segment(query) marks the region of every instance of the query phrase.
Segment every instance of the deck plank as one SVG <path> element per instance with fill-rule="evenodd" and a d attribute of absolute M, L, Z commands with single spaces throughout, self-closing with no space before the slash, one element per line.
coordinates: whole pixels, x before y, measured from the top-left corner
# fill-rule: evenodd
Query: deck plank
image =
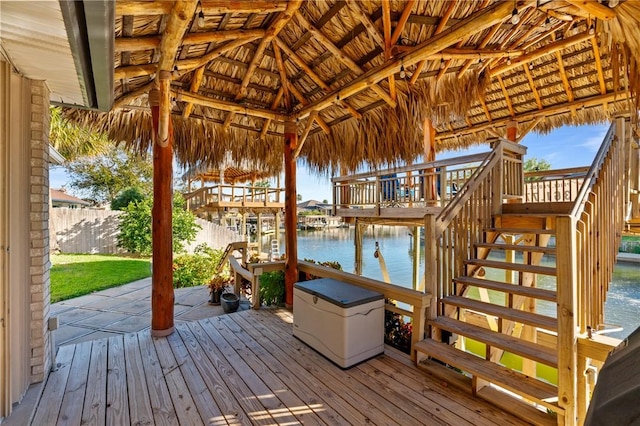
<path fill-rule="evenodd" d="M 264 416 L 265 408 L 258 398 L 247 398 L 246 395 L 254 395 L 235 370 L 231 366 L 217 348 L 217 340 L 212 339 L 207 330 L 211 325 L 208 321 L 203 320 L 196 323 L 189 324 L 190 328 L 198 338 L 204 349 L 205 353 L 216 370 L 219 371 L 221 376 L 231 392 L 243 409 L 253 424 L 274 424 L 275 420 L 268 414 Z"/>
<path fill-rule="evenodd" d="M 181 336 L 190 355 L 198 369 L 204 381 L 221 411 L 221 415 L 228 424 L 251 425 L 252 423 L 246 415 L 242 407 L 235 398 L 218 371 L 205 354 L 206 350 L 206 345 L 201 347 L 201 341 L 192 331 L 189 324 L 178 324 L 177 329 Z M 194 328 L 200 326 L 193 324 Z"/>
<path fill-rule="evenodd" d="M 192 425 L 204 423 L 198 412 L 195 403 L 190 393 L 184 378 L 176 361 L 167 338 L 154 338 L 153 341 L 158 357 L 175 410 L 179 423 L 183 425 Z"/>
<path fill-rule="evenodd" d="M 293 338 L 291 323 L 273 322 L 268 324 L 281 341 L 291 346 L 292 350 L 296 351 L 303 357 L 315 360 L 320 370 L 313 373 L 317 380 L 328 380 L 336 385 L 343 386 L 349 390 L 348 394 L 359 395 L 366 395 L 366 401 L 354 401 L 353 405 L 358 408 L 364 408 L 369 415 L 370 420 L 376 424 L 401 425 L 423 425 L 423 421 L 413 416 L 420 408 L 414 405 L 415 410 L 410 413 L 397 409 L 399 408 L 388 400 L 396 395 L 379 396 L 371 386 L 364 385 L 357 379 L 356 374 L 350 370 L 343 370 L 325 358 L 317 355 L 315 351 L 294 337 Z M 434 424 L 447 424 L 442 421 L 434 421 Z"/>
<path fill-rule="evenodd" d="M 252 369 L 255 374 L 270 390 L 273 395 L 276 395 L 286 409 L 287 415 L 283 416 L 286 411 L 282 410 L 277 417 L 279 422 L 299 422 L 307 425 L 316 425 L 320 426 L 325 424 L 310 407 L 302 400 L 278 377 L 279 371 L 272 371 L 270 367 L 261 359 L 252 352 L 244 342 L 252 339 L 245 332 L 226 316 L 219 316 L 214 319 L 223 327 L 218 327 L 218 331 L 235 350 L 241 359 Z M 296 407 L 293 410 L 288 407 Z"/>
<path fill-rule="evenodd" d="M 197 408 L 199 414 L 204 423 L 227 424 L 225 420 L 222 418 L 222 414 L 212 395 L 194 364 L 179 333 L 174 333 L 167 337 L 167 339 L 170 345 L 181 373 Z"/>
<path fill-rule="evenodd" d="M 128 391 L 130 412 L 130 420 L 132 424 L 141 425 L 147 425 L 152 423 L 153 419 L 153 413 L 151 405 L 148 387 L 146 385 L 146 380 L 139 343 L 136 334 L 128 334 L 124 336 L 124 347 L 126 363 L 126 379 Z"/>
<path fill-rule="evenodd" d="M 61 347 L 58 358 L 62 368 L 50 375 L 36 410 L 34 425 L 78 424 L 78 413 L 82 412 L 81 424 L 110 424 L 201 425 L 323 424 L 332 425 L 362 424 L 393 425 L 523 425 L 521 421 L 491 404 L 455 388 L 448 387 L 420 370 L 399 354 L 382 355 L 346 370 L 341 369 L 292 335 L 292 313 L 285 310 L 245 311 L 198 321 L 177 323 L 175 334 L 165 338 L 152 338 L 147 330 L 130 335 Z"/>
<path fill-rule="evenodd" d="M 158 357 L 149 332 L 147 330 L 136 333 L 143 362 L 144 373 L 147 387 L 149 391 L 149 397 L 155 426 L 168 426 L 177 424 L 177 417 Z"/>
<path fill-rule="evenodd" d="M 77 345 L 71 367 L 71 369 L 74 373 L 69 376 L 64 393 L 57 424 L 60 425 L 76 425 L 80 424 L 82 418 L 83 404 L 89 372 L 89 364 L 92 347 L 92 341 L 87 341 Z"/>
<path fill-rule="evenodd" d="M 90 372 L 87 383 L 87 390 L 84 400 L 81 425 L 96 425 L 100 426 L 105 424 L 107 375 L 107 339 L 102 339 L 93 342 L 89 367 Z"/>
<path fill-rule="evenodd" d="M 32 424 L 37 425 L 47 424 L 52 419 L 57 419 L 63 399 L 64 392 L 59 390 L 64 390 L 66 386 L 70 372 L 75 351 L 75 346 L 63 346 L 58 351 L 55 362 L 59 364 L 57 371 L 50 373 L 49 377 L 45 386 L 43 392 L 51 396 L 44 401 L 37 407 Z"/>
<path fill-rule="evenodd" d="M 272 346 L 270 340 L 255 328 L 240 315 L 229 315 L 222 319 L 229 326 L 232 322 L 250 338 L 242 339 L 250 350 L 270 368 L 278 377 L 282 378 L 296 395 L 327 424 L 348 424 L 361 423 L 365 418 L 356 418 L 350 422 L 332 407 L 337 403 L 335 394 L 331 404 L 324 403 L 322 396 L 317 393 L 308 385 L 308 381 L 300 380 L 307 372 L 303 369 L 284 352 L 278 353 L 279 348 Z M 329 389 L 325 387 L 324 392 L 328 393 Z M 312 387 L 319 392 L 318 386 Z"/>
<path fill-rule="evenodd" d="M 106 411 L 106 425 L 120 426 L 121 425 L 130 424 L 128 397 L 128 390 L 127 386 L 124 345 L 124 341 L 123 336 L 113 336 L 108 339 L 108 345 L 107 362 L 108 366 L 107 373 L 107 388 Z"/>

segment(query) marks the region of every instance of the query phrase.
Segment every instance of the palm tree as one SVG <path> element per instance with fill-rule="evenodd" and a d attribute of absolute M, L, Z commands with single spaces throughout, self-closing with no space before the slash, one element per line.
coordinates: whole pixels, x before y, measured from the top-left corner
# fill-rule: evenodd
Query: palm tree
<path fill-rule="evenodd" d="M 90 157 L 102 154 L 107 152 L 109 147 L 112 143 L 108 138 L 106 134 L 93 131 L 64 119 L 61 107 L 52 106 L 50 109 L 51 116 L 50 125 L 50 144 L 68 161 L 72 161 L 81 157 L 89 156 Z"/>

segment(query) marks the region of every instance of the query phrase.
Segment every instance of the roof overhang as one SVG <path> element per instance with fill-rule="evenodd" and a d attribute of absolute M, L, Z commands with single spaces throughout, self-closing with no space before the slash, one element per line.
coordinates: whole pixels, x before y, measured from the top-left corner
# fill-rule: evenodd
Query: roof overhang
<path fill-rule="evenodd" d="M 88 0 L 84 1 L 41 1 L 37 2 L 15 1 L 0 1 L 0 39 L 3 55 L 21 75 L 34 80 L 46 80 L 52 103 L 107 111 L 111 108 L 113 101 L 113 68 L 112 61 L 114 49 L 114 2 L 106 0 Z"/>

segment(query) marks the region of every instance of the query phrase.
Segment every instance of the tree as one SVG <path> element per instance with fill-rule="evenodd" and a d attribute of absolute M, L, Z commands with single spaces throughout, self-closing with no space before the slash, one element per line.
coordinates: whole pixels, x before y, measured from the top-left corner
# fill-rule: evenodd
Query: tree
<path fill-rule="evenodd" d="M 50 132 L 49 137 L 51 145 L 68 161 L 74 161 L 82 157 L 91 157 L 108 152 L 109 149 L 113 143 L 108 138 L 106 134 L 92 131 L 91 130 L 64 119 L 61 108 L 52 106 L 50 109 L 51 118 L 50 123 Z"/>
<path fill-rule="evenodd" d="M 148 197 L 140 201 L 135 201 L 124 208 L 124 212 L 120 217 L 121 221 L 119 226 L 120 232 L 118 236 L 118 246 L 132 253 L 137 253 L 143 255 L 152 255 L 152 240 L 151 236 L 152 216 L 152 199 Z M 200 227 L 195 221 L 195 216 L 184 208 L 186 203 L 181 194 L 175 193 L 173 199 L 172 229 L 173 233 L 173 253 L 185 252 L 185 245 L 193 241 Z"/>
<path fill-rule="evenodd" d="M 96 157 L 79 159 L 69 164 L 68 169 L 71 181 L 70 186 L 83 192 L 98 203 L 110 202 L 115 199 L 118 194 L 128 187 L 138 187 L 143 194 L 150 194 L 152 190 L 152 166 L 150 162 L 137 155 L 121 149 L 114 149 L 103 155 Z"/>
<path fill-rule="evenodd" d="M 297 194 L 297 200 L 298 202 L 302 201 L 302 196 L 301 194 Z"/>
<path fill-rule="evenodd" d="M 547 170 L 551 170 L 551 164 L 543 159 L 539 159 L 535 157 L 526 160 L 523 166 L 524 172 L 534 172 Z M 540 177 L 528 177 L 524 180 L 529 181 L 541 180 Z"/>
<path fill-rule="evenodd" d="M 110 206 L 112 210 L 124 210 L 131 202 L 135 202 L 144 200 L 145 195 L 140 188 L 136 187 L 129 187 L 120 192 L 111 202 Z"/>

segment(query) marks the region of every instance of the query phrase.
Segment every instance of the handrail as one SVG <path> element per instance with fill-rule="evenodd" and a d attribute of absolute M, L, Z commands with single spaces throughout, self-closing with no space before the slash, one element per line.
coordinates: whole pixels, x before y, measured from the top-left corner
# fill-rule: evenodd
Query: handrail
<path fill-rule="evenodd" d="M 615 129 L 615 124 L 612 124 L 609 128 L 605 137 L 604 141 L 601 145 L 586 175 L 582 186 L 577 197 L 573 208 L 570 213 L 570 215 L 577 218 L 582 212 L 586 204 L 588 195 L 590 191 L 595 184 L 598 177 L 597 172 L 602 169 L 602 165 L 604 162 L 611 146 L 613 140 Z"/>
<path fill-rule="evenodd" d="M 411 171 L 419 171 L 425 169 L 447 167 L 458 165 L 462 165 L 470 163 L 482 161 L 491 151 L 487 152 L 439 160 L 428 162 L 420 163 L 402 167 L 395 167 L 350 175 L 340 176 L 332 178 L 332 182 L 341 182 L 354 180 L 397 173 L 403 173 Z"/>

